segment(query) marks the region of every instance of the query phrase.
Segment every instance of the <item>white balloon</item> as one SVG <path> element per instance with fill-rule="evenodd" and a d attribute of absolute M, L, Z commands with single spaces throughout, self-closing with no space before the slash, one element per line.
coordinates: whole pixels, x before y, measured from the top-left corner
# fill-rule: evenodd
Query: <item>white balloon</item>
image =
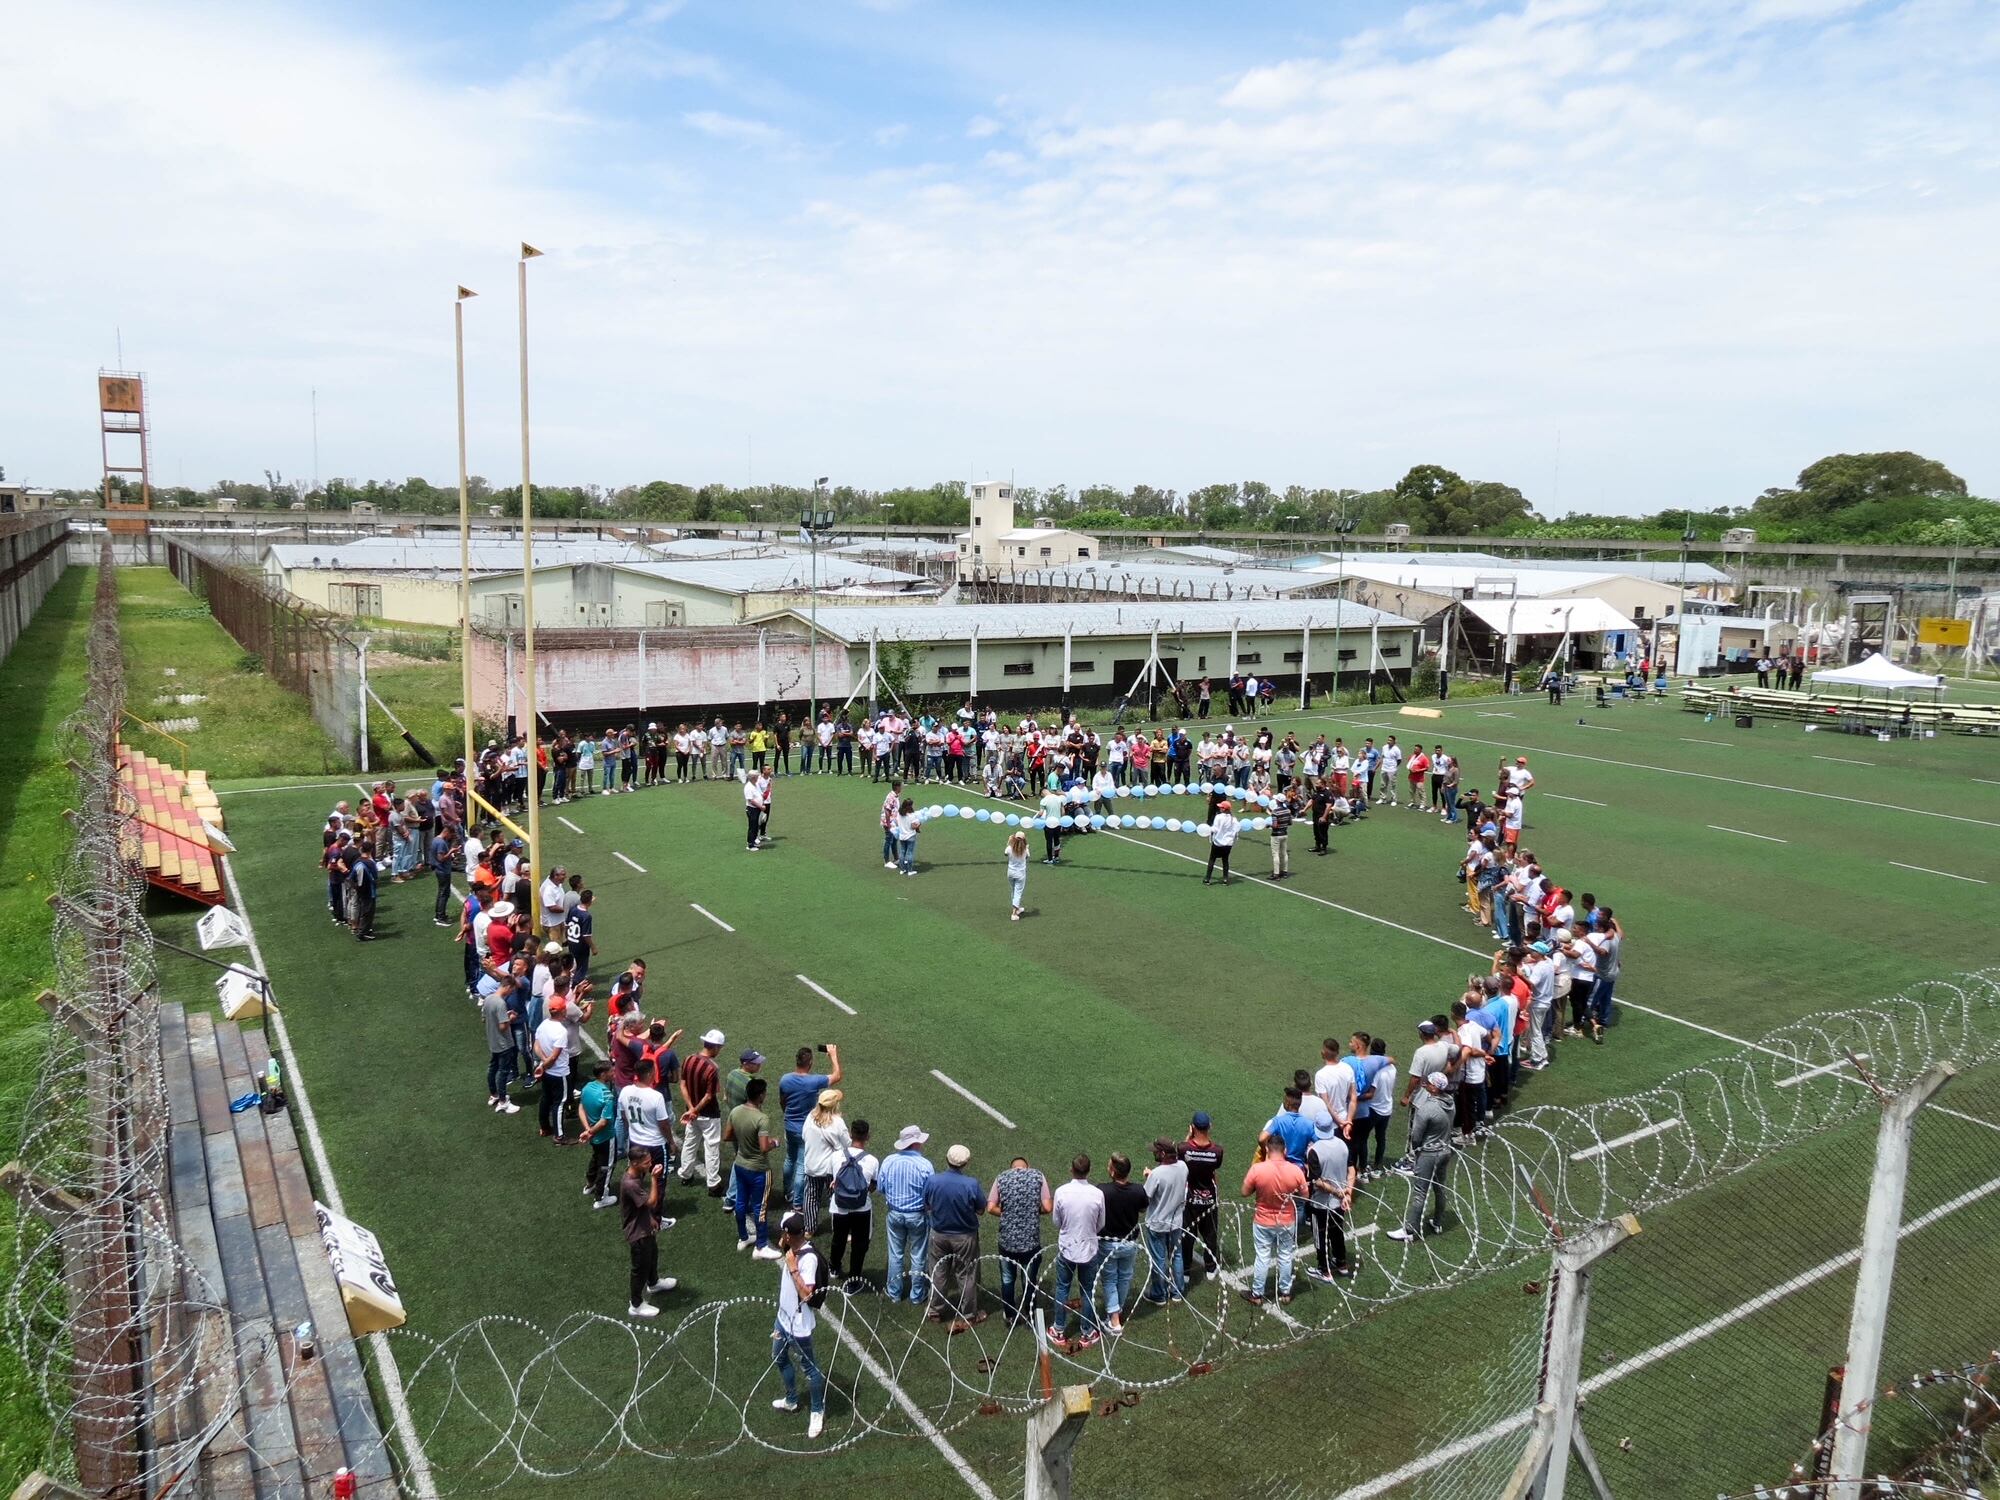
<path fill-rule="evenodd" d="M 1202 822 L 1194 826 L 1194 830 L 1197 835 L 1203 838 L 1208 838 L 1212 832 L 1212 826 L 1206 822 Z"/>
<path fill-rule="evenodd" d="M 1180 832 L 1182 825 L 1181 819 L 1176 818 L 1170 818 L 1166 820 L 1166 830 L 1172 832 Z"/>

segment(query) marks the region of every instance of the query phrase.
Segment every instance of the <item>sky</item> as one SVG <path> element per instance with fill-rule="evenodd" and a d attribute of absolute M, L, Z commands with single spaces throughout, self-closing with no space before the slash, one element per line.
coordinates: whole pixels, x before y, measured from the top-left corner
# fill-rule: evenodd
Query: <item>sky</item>
<path fill-rule="evenodd" d="M 1012 475 L 1022 484 L 1386 486 L 1417 462 L 1517 485 L 1543 514 L 1745 504 L 1825 453 L 1910 448 L 1946 462 L 1983 495 L 2000 495 L 2000 432 L 1992 374 L 2000 339 L 2000 6 L 1985 0 L 1443 0 L 1426 4 L 878 0 L 576 0 L 572 3 L 107 4 L 9 5 L 0 68 L 0 463 L 10 479 L 63 487 L 99 478 L 93 374 L 120 364 L 149 376 L 157 483 L 313 476 L 326 477 L 455 479 L 453 288 L 465 284 L 470 467 L 499 485 L 520 477 L 516 245 L 545 250 L 529 268 L 533 473 L 540 483 L 793 482 L 882 487 Z"/>

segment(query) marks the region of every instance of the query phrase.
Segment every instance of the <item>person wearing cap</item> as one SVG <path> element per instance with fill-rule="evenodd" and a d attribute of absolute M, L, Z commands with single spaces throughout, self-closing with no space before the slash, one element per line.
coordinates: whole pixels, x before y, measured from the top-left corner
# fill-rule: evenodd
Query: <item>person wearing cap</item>
<path fill-rule="evenodd" d="M 659 1213 L 664 1167 L 658 1159 L 636 1150 L 630 1157 L 616 1197 L 620 1210 L 621 1228 L 629 1250 L 630 1272 L 628 1316 L 645 1319 L 656 1317 L 658 1310 L 648 1300 L 649 1295 L 670 1291 L 676 1287 L 677 1279 L 658 1274 L 658 1233 L 665 1223 Z"/>
<path fill-rule="evenodd" d="M 979 1221 L 987 1200 L 978 1179 L 966 1170 L 972 1155 L 964 1144 L 953 1144 L 946 1153 L 946 1169 L 933 1173 L 925 1185 L 925 1208 L 929 1223 L 928 1256 L 931 1292 L 926 1316 L 949 1325 L 949 1332 L 957 1335 L 986 1320 L 987 1314 L 978 1309 Z"/>
<path fill-rule="evenodd" d="M 727 1038 L 720 1029 L 711 1029 L 701 1037 L 701 1049 L 682 1065 L 680 1085 L 685 1109 L 681 1116 L 684 1132 L 678 1175 L 683 1183 L 693 1183 L 700 1174 L 705 1180 L 709 1196 L 719 1198 L 723 1195 L 721 1150 L 720 1075 L 716 1059 Z"/>
<path fill-rule="evenodd" d="M 750 1078 L 759 1074 L 766 1059 L 762 1053 L 753 1048 L 743 1050 L 739 1055 L 738 1065 L 730 1070 L 724 1079 L 722 1104 L 723 1118 L 727 1121 L 737 1107 L 747 1101 Z M 736 1185 L 733 1171 L 727 1176 L 723 1207 L 726 1212 L 734 1210 L 736 1199 Z"/>
<path fill-rule="evenodd" d="M 1389 1233 L 1387 1238 L 1400 1242 L 1414 1241 L 1423 1230 L 1433 1233 L 1442 1231 L 1455 1114 L 1444 1093 L 1450 1080 L 1443 1071 L 1435 1070 L 1421 1077 L 1421 1087 L 1412 1113 L 1410 1143 L 1413 1166 L 1411 1196 L 1403 1224 Z M 1428 1221 L 1425 1217 L 1427 1205 L 1434 1209 Z"/>
<path fill-rule="evenodd" d="M 563 1145 L 574 1144 L 574 1139 L 564 1134 L 564 1114 L 570 1100 L 569 1033 L 566 1019 L 569 1001 L 559 994 L 549 1001 L 546 1015 L 534 1031 L 535 1076 L 540 1080 L 539 1123 L 541 1137 L 553 1138 Z"/>
<path fill-rule="evenodd" d="M 894 1153 L 881 1164 L 875 1187 L 884 1199 L 887 1212 L 887 1262 L 885 1293 L 892 1302 L 901 1299 L 907 1265 L 910 1303 L 922 1303 L 925 1293 L 925 1264 L 928 1247 L 927 1184 L 937 1169 L 921 1152 L 929 1137 L 918 1125 L 905 1125 L 897 1139 Z"/>
<path fill-rule="evenodd" d="M 839 1113 L 844 1094 L 838 1087 L 827 1087 L 819 1093 L 813 1108 L 802 1124 L 802 1164 L 798 1174 L 803 1186 L 803 1211 L 809 1229 L 817 1232 L 823 1218 L 830 1210 L 835 1174 L 851 1138 L 847 1124 Z"/>
<path fill-rule="evenodd" d="M 1010 1327 L 1019 1325 L 1031 1315 L 1043 1252 L 1040 1219 L 1052 1211 L 1051 1192 L 1045 1175 L 1031 1166 L 1025 1156 L 1015 1156 L 1007 1169 L 996 1175 L 987 1197 L 986 1212 L 999 1219 L 1000 1287 L 1004 1315 Z"/>
<path fill-rule="evenodd" d="M 741 784 L 746 822 L 746 852 L 758 852 L 762 843 L 764 823 L 768 807 L 768 801 L 763 780 L 758 776 L 746 776 Z"/>
<path fill-rule="evenodd" d="M 1527 1034 L 1528 1056 L 1521 1066 L 1533 1072 L 1549 1067 L 1548 1034 L 1554 1010 L 1556 995 L 1557 965 L 1554 958 L 1554 943 L 1546 939 L 1539 939 L 1529 945 L 1529 958 L 1519 972 L 1530 988 L 1530 1017 Z"/>
<path fill-rule="evenodd" d="M 817 1439 L 823 1431 L 827 1382 L 814 1354 L 813 1335 L 817 1317 L 812 1300 L 826 1276 L 824 1261 L 811 1242 L 810 1231 L 802 1216 L 794 1211 L 781 1220 L 778 1259 L 782 1261 L 778 1308 L 773 1333 L 773 1362 L 781 1374 L 785 1395 L 772 1401 L 773 1409 L 791 1414 L 799 1410 L 794 1365 L 807 1381 L 809 1410 L 807 1439 Z"/>
<path fill-rule="evenodd" d="M 1211 884 L 1218 860 L 1222 869 L 1222 882 L 1226 887 L 1230 882 L 1229 861 L 1240 827 L 1229 800 L 1225 798 L 1217 804 L 1215 815 L 1210 824 L 1210 843 L 1209 854 L 1203 881 L 1204 885 Z"/>
<path fill-rule="evenodd" d="M 1202 1270 L 1211 1277 L 1220 1274 L 1218 1176 L 1226 1149 L 1211 1137 L 1212 1121 L 1207 1111 L 1194 1111 L 1186 1138 L 1180 1143 L 1179 1156 L 1188 1169 L 1185 1210 L 1183 1217 L 1183 1242 L 1187 1267 L 1184 1285 L 1193 1279 L 1197 1271 L 1193 1250 L 1198 1245 L 1202 1254 Z"/>

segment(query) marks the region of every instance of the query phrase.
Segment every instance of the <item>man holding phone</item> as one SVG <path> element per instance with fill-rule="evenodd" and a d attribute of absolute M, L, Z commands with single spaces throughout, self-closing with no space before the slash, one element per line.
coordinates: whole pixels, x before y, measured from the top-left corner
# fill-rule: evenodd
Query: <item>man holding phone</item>
<path fill-rule="evenodd" d="M 804 1156 L 803 1128 L 822 1091 L 840 1085 L 844 1076 L 838 1049 L 834 1044 L 821 1044 L 816 1048 L 804 1045 L 797 1049 L 794 1069 L 781 1078 L 778 1088 L 784 1121 L 786 1152 L 783 1183 L 787 1201 L 794 1207 L 802 1209 L 805 1182 L 802 1169 Z M 813 1071 L 815 1051 L 826 1055 L 829 1071 L 824 1073 Z"/>
<path fill-rule="evenodd" d="M 658 1235 L 660 1224 L 659 1207 L 664 1164 L 649 1153 L 633 1151 L 618 1194 L 622 1226 L 630 1257 L 630 1298 L 627 1315 L 648 1320 L 657 1316 L 659 1310 L 647 1300 L 649 1294 L 672 1291 L 678 1280 L 658 1275 Z"/>

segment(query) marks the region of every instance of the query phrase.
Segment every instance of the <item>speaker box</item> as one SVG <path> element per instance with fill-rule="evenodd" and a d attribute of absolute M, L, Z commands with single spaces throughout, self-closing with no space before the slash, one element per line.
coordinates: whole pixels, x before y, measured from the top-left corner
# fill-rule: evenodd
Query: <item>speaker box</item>
<path fill-rule="evenodd" d="M 1744 729 L 1749 729 L 1753 727 L 1753 717 L 1745 714 L 1739 714 L 1734 717 L 1735 728 Z"/>

